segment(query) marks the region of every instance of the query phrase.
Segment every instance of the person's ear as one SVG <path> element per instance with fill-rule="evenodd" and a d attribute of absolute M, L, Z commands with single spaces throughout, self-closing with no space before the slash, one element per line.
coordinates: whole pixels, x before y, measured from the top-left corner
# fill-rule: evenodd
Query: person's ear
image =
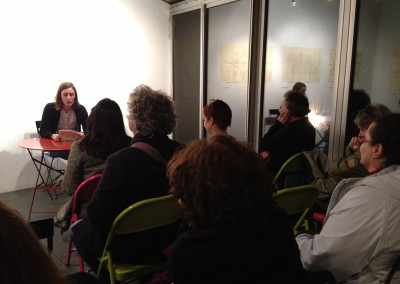
<path fill-rule="evenodd" d="M 211 116 L 209 120 L 212 126 L 213 124 L 214 126 L 214 120 Z"/>
<path fill-rule="evenodd" d="M 381 143 L 377 143 L 377 144 L 372 147 L 374 147 L 373 152 L 373 157 L 379 159 L 377 158 L 382 158 L 383 156 L 383 147 Z"/>

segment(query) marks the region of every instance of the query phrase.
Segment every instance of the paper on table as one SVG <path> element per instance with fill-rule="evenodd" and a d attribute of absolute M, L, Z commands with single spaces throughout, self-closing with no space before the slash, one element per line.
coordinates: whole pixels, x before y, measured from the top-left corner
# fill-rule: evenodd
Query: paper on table
<path fill-rule="evenodd" d="M 59 135 L 61 139 L 61 141 L 73 141 L 80 140 L 82 137 L 81 133 L 73 130 L 65 129 L 60 129 L 58 132 Z"/>

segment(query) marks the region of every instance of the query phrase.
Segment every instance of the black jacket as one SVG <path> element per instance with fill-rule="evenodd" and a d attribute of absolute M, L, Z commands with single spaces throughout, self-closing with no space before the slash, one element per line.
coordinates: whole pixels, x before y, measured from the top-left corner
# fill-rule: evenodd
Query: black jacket
<path fill-rule="evenodd" d="M 269 151 L 271 156 L 270 160 L 267 164 L 268 168 L 276 174 L 284 163 L 293 155 L 305 151 L 309 151 L 314 148 L 316 135 L 315 129 L 306 116 L 304 118 L 287 124 L 285 125 L 277 121 L 262 138 L 260 150 L 263 151 Z"/>
<path fill-rule="evenodd" d="M 57 133 L 57 127 L 59 122 L 60 116 L 60 111 L 55 109 L 55 103 L 48 103 L 45 107 L 43 111 L 40 128 L 40 137 L 50 139 L 52 134 Z M 87 124 L 88 114 L 85 107 L 81 104 L 80 107 L 74 110 L 76 117 L 77 122 L 77 126 L 76 131 L 81 131 L 85 132 Z"/>

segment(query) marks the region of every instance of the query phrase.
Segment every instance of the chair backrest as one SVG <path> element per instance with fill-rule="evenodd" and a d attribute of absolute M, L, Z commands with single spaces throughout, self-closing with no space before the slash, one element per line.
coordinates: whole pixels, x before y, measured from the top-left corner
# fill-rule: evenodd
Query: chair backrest
<path fill-rule="evenodd" d="M 175 197 L 171 195 L 167 195 L 161 197 L 153 198 L 140 201 L 130 206 L 118 215 L 113 224 L 108 237 L 111 238 L 115 235 L 125 234 L 129 234 L 146 231 L 152 229 L 174 223 L 175 222 L 182 218 L 182 214 L 181 209 Z"/>
<path fill-rule="evenodd" d="M 41 120 L 37 120 L 36 122 L 35 120 L 35 124 L 37 131 L 37 132 L 40 138 L 40 132 Z"/>
<path fill-rule="evenodd" d="M 279 171 L 276 175 L 273 181 L 274 185 L 279 189 L 290 187 L 298 186 L 308 184 L 313 180 L 312 172 L 309 165 L 307 160 L 302 153 L 297 153 L 291 157 L 284 163 Z"/>
<path fill-rule="evenodd" d="M 74 197 L 72 213 L 72 219 L 76 219 L 77 217 L 76 212 L 75 212 L 78 207 L 80 201 L 81 202 L 90 201 L 96 189 L 102 175 L 103 174 L 98 174 L 88 178 L 85 180 L 80 184 L 75 192 Z"/>
<path fill-rule="evenodd" d="M 317 188 L 312 185 L 305 185 L 301 186 L 279 190 L 274 197 L 275 202 L 282 208 L 285 210 L 288 215 L 293 215 L 303 213 L 293 228 L 295 232 L 298 227 L 302 225 L 305 217 L 308 213 L 317 200 L 318 192 Z"/>

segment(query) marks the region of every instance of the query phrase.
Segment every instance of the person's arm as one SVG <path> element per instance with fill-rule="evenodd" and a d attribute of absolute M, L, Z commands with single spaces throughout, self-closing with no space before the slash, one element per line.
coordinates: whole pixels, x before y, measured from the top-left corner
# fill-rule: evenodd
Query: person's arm
<path fill-rule="evenodd" d="M 284 124 L 283 124 L 277 120 L 270 128 L 266 134 L 263 137 L 260 144 L 261 144 L 260 147 L 261 152 L 266 151 L 268 151 L 270 148 L 272 143 L 275 143 L 275 139 L 274 136 L 280 129 L 284 127 Z"/>
<path fill-rule="evenodd" d="M 54 107 L 54 104 L 50 103 L 49 103 L 44 108 L 41 120 L 40 131 L 40 136 L 43 138 L 52 139 L 52 134 L 55 134 L 57 126 L 53 126 L 58 124 L 58 121 L 57 112 Z"/>
<path fill-rule="evenodd" d="M 81 104 L 79 108 L 77 111 L 77 131 L 81 131 L 81 128 L 83 133 L 86 133 L 87 128 L 87 124 L 88 114 L 86 108 L 82 105 Z"/>
<path fill-rule="evenodd" d="M 363 270 L 375 255 L 374 254 L 380 242 L 385 221 L 385 202 L 382 200 L 381 191 L 364 186 L 350 190 L 334 208 L 329 213 L 320 234 L 312 236 L 313 235 L 303 234 L 296 237 L 303 265 L 307 270 L 314 271 L 325 269 L 329 270 L 335 276 L 335 280 L 339 282 L 347 279 Z"/>
<path fill-rule="evenodd" d="M 83 175 L 83 167 L 81 163 L 81 153 L 79 149 L 79 143 L 74 141 L 71 147 L 65 172 L 62 182 L 61 186 L 64 192 L 70 195 L 73 195 L 80 184 L 84 180 Z"/>

